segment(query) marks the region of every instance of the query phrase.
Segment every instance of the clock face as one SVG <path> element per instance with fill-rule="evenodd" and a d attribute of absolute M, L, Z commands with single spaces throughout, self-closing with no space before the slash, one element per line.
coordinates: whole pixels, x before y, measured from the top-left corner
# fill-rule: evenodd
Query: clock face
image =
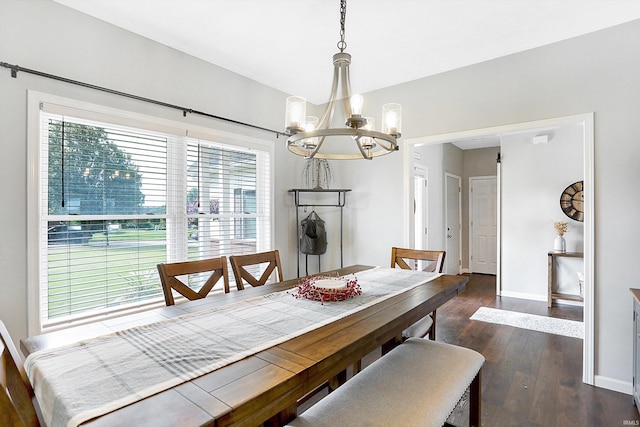
<path fill-rule="evenodd" d="M 568 186 L 562 193 L 560 199 L 560 206 L 562 210 L 569 218 L 582 222 L 584 219 L 584 204 L 583 185 L 583 181 L 578 181 Z"/>

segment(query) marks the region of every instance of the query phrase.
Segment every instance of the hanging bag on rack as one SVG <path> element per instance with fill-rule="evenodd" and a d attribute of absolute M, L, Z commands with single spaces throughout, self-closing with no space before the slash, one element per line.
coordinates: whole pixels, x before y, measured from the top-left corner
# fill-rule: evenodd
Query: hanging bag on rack
<path fill-rule="evenodd" d="M 301 221 L 300 250 L 303 254 L 312 255 L 320 255 L 326 253 L 327 243 L 327 239 L 324 220 L 319 217 L 315 211 L 312 211 L 306 218 Z"/>

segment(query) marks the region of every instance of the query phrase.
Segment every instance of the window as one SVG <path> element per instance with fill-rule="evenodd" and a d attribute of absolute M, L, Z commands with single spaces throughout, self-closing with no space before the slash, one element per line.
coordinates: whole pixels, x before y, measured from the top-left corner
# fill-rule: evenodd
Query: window
<path fill-rule="evenodd" d="M 237 144 L 217 141 L 211 132 L 176 128 L 171 132 L 154 130 L 163 127 L 153 123 L 138 122 L 131 126 L 132 120 L 85 110 L 77 110 L 40 102 L 38 144 L 30 155 L 39 158 L 36 185 L 30 185 L 30 197 L 37 200 L 37 230 L 38 251 L 37 266 L 29 269 L 37 273 L 37 283 L 30 283 L 36 290 L 32 301 L 37 301 L 36 333 L 72 322 L 85 321 L 162 302 L 162 292 L 156 266 L 160 263 L 256 252 L 271 249 L 271 154 L 268 147 L 255 143 Z M 197 133 L 208 138 L 185 137 L 187 133 Z"/>

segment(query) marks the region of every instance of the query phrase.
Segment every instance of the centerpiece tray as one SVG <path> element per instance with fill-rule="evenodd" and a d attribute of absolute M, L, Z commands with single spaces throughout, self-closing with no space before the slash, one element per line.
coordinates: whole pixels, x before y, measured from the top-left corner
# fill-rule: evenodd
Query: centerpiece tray
<path fill-rule="evenodd" d="M 297 298 L 303 298 L 321 301 L 323 303 L 329 301 L 341 301 L 361 294 L 362 290 L 358 284 L 356 276 L 346 277 L 312 276 L 314 277 L 302 278 L 297 288 L 297 293 L 293 295 Z"/>

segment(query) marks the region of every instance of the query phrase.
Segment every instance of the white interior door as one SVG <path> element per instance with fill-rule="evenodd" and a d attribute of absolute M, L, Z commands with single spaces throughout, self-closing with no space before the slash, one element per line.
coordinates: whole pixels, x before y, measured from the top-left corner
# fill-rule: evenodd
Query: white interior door
<path fill-rule="evenodd" d="M 460 274 L 461 270 L 461 238 L 460 234 L 461 228 L 461 177 L 446 173 L 445 178 L 446 210 L 445 214 L 446 222 L 446 231 L 445 246 L 446 244 L 445 271 L 448 274 Z"/>
<path fill-rule="evenodd" d="M 497 274 L 497 269 L 497 200 L 497 177 L 475 177 L 470 179 L 470 268 L 472 273 Z"/>
<path fill-rule="evenodd" d="M 427 185 L 427 173 L 425 168 L 421 167 L 414 167 L 414 249 L 427 249 L 427 218 L 428 208 Z"/>

